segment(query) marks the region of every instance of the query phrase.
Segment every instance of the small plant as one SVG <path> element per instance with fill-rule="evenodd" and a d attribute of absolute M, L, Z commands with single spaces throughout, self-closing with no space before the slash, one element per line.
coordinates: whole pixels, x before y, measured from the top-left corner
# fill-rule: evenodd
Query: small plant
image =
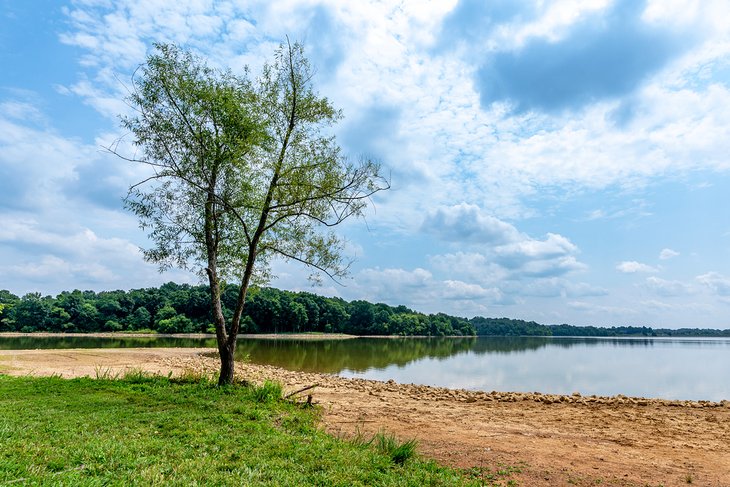
<path fill-rule="evenodd" d="M 360 431 L 359 427 L 358 427 L 355 434 L 348 441 L 355 446 L 366 447 L 370 446 L 373 442 L 373 438 L 368 439 L 366 435 Z"/>
<path fill-rule="evenodd" d="M 138 384 L 142 383 L 153 382 L 160 378 L 160 376 L 146 372 L 140 368 L 132 368 L 126 370 L 122 376 L 122 380 L 134 384 Z M 118 373 L 117 379 L 119 375 Z"/>
<path fill-rule="evenodd" d="M 213 382 L 213 383 L 217 382 L 217 375 L 208 373 L 190 368 L 186 368 L 179 376 L 173 379 L 173 382 L 184 384 L 207 384 Z"/>
<path fill-rule="evenodd" d="M 252 395 L 255 400 L 260 403 L 269 403 L 282 399 L 283 391 L 281 384 L 267 380 L 260 386 L 252 386 Z"/>
<path fill-rule="evenodd" d="M 417 440 L 413 439 L 401 443 L 391 434 L 387 434 L 383 432 L 379 432 L 374 437 L 372 441 L 376 449 L 387 456 L 389 456 L 394 463 L 400 465 L 412 458 L 416 455 Z"/>
<path fill-rule="evenodd" d="M 114 371 L 109 367 L 105 367 L 95 366 L 95 378 L 98 380 L 117 380 L 120 376 L 120 372 Z"/>

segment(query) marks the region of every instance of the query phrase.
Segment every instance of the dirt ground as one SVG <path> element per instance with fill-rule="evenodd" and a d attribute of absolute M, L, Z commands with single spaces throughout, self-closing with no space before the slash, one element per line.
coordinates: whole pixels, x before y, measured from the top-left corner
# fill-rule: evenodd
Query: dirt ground
<path fill-rule="evenodd" d="M 509 478 L 523 486 L 596 485 L 639 486 L 730 486 L 730 401 L 720 403 L 654 400 L 622 397 L 562 396 L 500 392 L 487 393 L 343 378 L 330 375 L 294 372 L 268 366 L 240 364 L 237 370 L 239 376 L 257 382 L 267 379 L 279 380 L 289 393 L 317 383 L 315 388 L 300 394 L 301 401 L 310 393 L 314 401 L 322 406 L 324 423 L 329 432 L 343 436 L 386 430 L 403 439 L 417 438 L 420 453 L 446 464 L 486 473 L 512 466 L 519 467 Z M 162 374 L 187 372 L 206 373 L 217 370 L 217 359 L 204 349 L 99 349 L 95 350 L 56 350 L 0 351 L 0 373 L 74 376 L 112 374 L 129 369 L 142 369 Z"/>

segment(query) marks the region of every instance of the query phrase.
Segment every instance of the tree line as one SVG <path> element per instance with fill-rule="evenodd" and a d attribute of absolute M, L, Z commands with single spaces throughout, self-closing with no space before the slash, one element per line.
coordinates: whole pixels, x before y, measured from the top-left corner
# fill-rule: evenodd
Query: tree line
<path fill-rule="evenodd" d="M 518 319 L 474 317 L 470 319 L 443 314 L 424 314 L 402 305 L 396 306 L 359 300 L 351 301 L 304 292 L 293 292 L 264 287 L 253 288 L 247 296 L 242 318 L 241 333 L 295 333 L 316 332 L 361 335 L 436 336 L 543 336 L 564 337 L 569 336 L 592 337 L 730 337 L 730 330 L 686 328 L 676 329 L 654 328 L 646 326 L 619 326 L 609 327 L 560 325 L 546 325 Z M 134 289 L 129 291 L 65 291 L 54 297 L 31 293 L 19 297 L 6 290 L 0 290 L 0 331 L 23 332 L 92 332 L 153 331 L 159 333 L 215 333 L 210 307 L 210 287 L 204 285 L 196 286 L 170 282 L 157 288 Z M 223 314 L 228 317 L 234 313 L 240 287 L 226 283 L 221 296 Z"/>
<path fill-rule="evenodd" d="M 150 331 L 161 333 L 215 333 L 210 304 L 210 287 L 204 285 L 196 286 L 170 282 L 157 288 L 134 289 L 129 291 L 65 291 L 54 297 L 33 293 L 18 297 L 6 290 L 0 291 L 0 331 L 29 332 L 95 332 Z M 309 332 L 342 333 L 358 335 L 447 336 L 473 336 L 476 330 L 467 319 L 451 316 L 442 313 L 426 315 L 403 306 L 394 307 L 381 303 L 374 304 L 363 300 L 346 301 L 340 298 L 323 296 L 306 292 L 292 292 L 265 287 L 252 289 L 247 295 L 240 329 L 241 333 L 300 333 Z M 227 318 L 234 313 L 240 289 L 236 284 L 226 284 L 221 294 L 222 312 Z"/>
<path fill-rule="evenodd" d="M 476 334 L 482 336 L 531 336 L 580 337 L 724 337 L 730 337 L 730 329 L 715 329 L 683 328 L 677 329 L 655 328 L 644 326 L 616 326 L 608 327 L 586 326 L 578 326 L 565 324 L 553 325 L 544 325 L 532 321 L 504 318 L 486 318 L 478 316 L 471 319 L 470 323 L 475 327 Z"/>

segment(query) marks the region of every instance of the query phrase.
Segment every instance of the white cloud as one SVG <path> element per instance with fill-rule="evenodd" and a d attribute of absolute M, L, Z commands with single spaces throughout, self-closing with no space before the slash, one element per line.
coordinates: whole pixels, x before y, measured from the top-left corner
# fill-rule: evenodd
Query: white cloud
<path fill-rule="evenodd" d="M 651 290 L 662 296 L 683 296 L 692 293 L 692 288 L 688 285 L 679 281 L 662 279 L 654 276 L 646 278 L 646 286 Z"/>
<path fill-rule="evenodd" d="M 717 272 L 710 272 L 696 277 L 697 281 L 709 288 L 711 291 L 720 296 L 730 296 L 730 278 L 727 277 Z"/>
<path fill-rule="evenodd" d="M 427 215 L 422 225 L 422 230 L 436 235 L 444 239 L 465 243 L 477 243 L 487 245 L 497 245 L 512 242 L 520 238 L 520 234 L 515 227 L 490 215 L 485 214 L 477 205 L 463 203 L 449 207 L 441 207 Z"/>
<path fill-rule="evenodd" d="M 605 317 L 605 315 L 611 315 L 615 317 L 634 316 L 639 313 L 633 308 L 618 306 L 603 305 L 581 301 L 572 301 L 567 303 L 569 307 L 586 312 L 588 315 Z M 597 323 L 598 325 L 606 323 L 610 321 L 604 319 L 603 323 Z"/>
<path fill-rule="evenodd" d="M 525 238 L 521 241 L 500 246 L 496 248 L 496 254 L 499 262 L 508 267 L 513 267 L 518 266 L 528 261 L 541 261 L 553 259 L 569 259 L 573 254 L 577 253 L 578 249 L 569 239 L 558 234 L 548 233 L 546 240 L 538 240 L 529 238 Z"/>
<path fill-rule="evenodd" d="M 72 282 L 77 283 L 105 284 L 110 282 L 119 281 L 119 276 L 114 274 L 112 270 L 102 264 L 95 262 L 86 263 L 82 261 L 62 259 L 54 255 L 42 255 L 39 261 L 28 261 L 21 264 L 6 265 L 4 271 L 18 279 L 27 279 L 31 281 L 57 281 L 59 275 Z"/>
<path fill-rule="evenodd" d="M 469 245 L 480 252 L 450 254 L 432 257 L 430 262 L 445 271 L 460 272 L 456 269 L 467 269 L 466 274 L 473 274 L 474 269 L 503 277 L 527 276 L 534 277 L 549 277 L 564 274 L 568 272 L 586 269 L 586 266 L 578 261 L 575 256 L 579 250 L 567 237 L 549 232 L 544 240 L 532 238 L 520 232 L 512 225 L 490 215 L 485 214 L 477 205 L 462 203 L 449 207 L 441 207 L 427 216 L 422 226 L 422 230 L 436 235 L 447 241 L 455 242 L 461 248 Z"/>
<path fill-rule="evenodd" d="M 393 304 L 400 304 L 404 303 L 417 309 L 433 312 L 440 310 L 435 303 L 443 299 L 470 302 L 477 301 L 487 304 L 499 301 L 503 295 L 498 289 L 482 287 L 478 284 L 464 282 L 459 280 L 451 279 L 440 280 L 435 278 L 431 272 L 421 268 L 417 268 L 411 271 L 393 268 L 383 269 L 371 268 L 360 271 L 355 278 L 353 289 L 347 289 L 346 294 L 352 294 L 354 290 L 358 296 L 375 301 L 383 301 Z"/>
<path fill-rule="evenodd" d="M 493 299 L 500 294 L 493 289 L 486 289 L 476 284 L 471 284 L 456 280 L 446 280 L 441 283 L 442 290 L 434 289 L 436 296 L 454 300 L 472 300 Z"/>
<path fill-rule="evenodd" d="M 435 268 L 451 275 L 462 275 L 478 282 L 505 280 L 527 280 L 535 278 L 547 278 L 559 276 L 575 271 L 586 270 L 587 266 L 576 259 L 577 247 L 564 237 L 554 234 L 549 234 L 545 240 L 536 240 L 522 235 L 522 241 L 491 248 L 487 247 L 482 252 L 461 252 L 431 256 L 430 261 Z"/>
<path fill-rule="evenodd" d="M 51 129 L 39 128 L 27 123 L 29 117 L 31 122 L 43 116 L 36 107 L 22 103 L 16 111 L 16 116 L 20 113 L 31 114 L 20 122 L 7 118 L 0 112 L 0 177 L 0 207 L 25 208 L 44 208 L 58 203 L 63 185 L 73 179 L 75 168 L 97 158 L 96 149 L 75 141 L 63 137 Z M 17 108 L 17 104 L 9 103 Z"/>
<path fill-rule="evenodd" d="M 193 275 L 179 270 L 161 277 L 154 265 L 144 263 L 139 248 L 126 240 L 115 238 L 101 238 L 89 229 L 70 234 L 61 234 L 31 226 L 28 232 L 19 235 L 7 231 L 0 234 L 0 244 L 6 249 L 4 258 L 0 260 L 0 275 L 12 277 L 12 282 L 6 284 L 22 293 L 31 290 L 37 290 L 46 293 L 54 293 L 75 288 L 92 289 L 96 290 L 157 285 L 170 280 L 185 282 L 196 281 Z M 29 253 L 25 250 L 33 247 L 44 250 Z"/>
<path fill-rule="evenodd" d="M 14 120 L 23 123 L 31 122 L 32 123 L 46 123 L 47 119 L 39 109 L 33 104 L 28 102 L 15 100 L 7 100 L 0 103 L 0 113 L 5 118 Z"/>
<path fill-rule="evenodd" d="M 240 69 L 244 61 L 256 68 L 262 58 L 269 58 L 276 42 L 288 34 L 308 39 L 311 53 L 326 48 L 314 33 L 307 38 L 313 9 L 322 8 L 336 26 L 327 42 L 342 45 L 341 67 L 326 78 L 320 76 L 316 82 L 351 120 L 374 104 L 398 107 L 400 114 L 397 125 L 379 144 L 384 155 L 384 166 L 396 169 L 393 189 L 408 188 L 378 197 L 380 222 L 411 231 L 422 213 L 438 217 L 439 207 L 465 200 L 494 211 L 494 216 L 521 216 L 535 211 L 522 204 L 521 197 L 535 193 L 542 185 L 555 185 L 601 188 L 614 184 L 628 186 L 644 184 L 657 175 L 700 168 L 729 168 L 725 155 L 730 149 L 730 116 L 723 108 L 730 103 L 729 91 L 719 84 L 704 90 L 676 90 L 669 80 L 651 82 L 636 98 L 631 127 L 617 127 L 612 116 L 619 103 L 604 103 L 564 118 L 534 115 L 508 116 L 497 108 L 484 112 L 471 82 L 475 68 L 472 59 L 433 55 L 430 47 L 445 15 L 454 7 L 449 2 L 407 3 L 277 2 L 250 2 L 245 5 L 224 1 L 211 5 L 124 1 L 98 9 L 79 5 L 68 12 L 74 28 L 64 39 L 89 51 L 88 64 L 98 70 L 90 78 L 97 87 L 86 87 L 81 81 L 75 89 L 107 115 L 120 109 L 111 102 L 123 94 L 112 74 L 122 72 L 121 80 L 142 60 L 151 41 L 176 41 L 194 49 L 218 64 Z M 535 35 L 558 40 L 564 31 L 586 16 L 606 9 L 610 2 L 599 1 L 588 4 L 584 2 L 560 2 L 539 8 L 539 16 L 495 27 L 486 46 L 498 45 L 506 39 L 525 39 Z M 649 18 L 680 18 L 681 9 L 653 6 Z M 479 224 L 472 235 L 494 235 Z M 687 65 L 675 78 L 692 70 Z"/>
<path fill-rule="evenodd" d="M 671 249 L 667 248 L 663 248 L 665 249 L 662 249 L 659 255 L 659 259 L 662 260 L 667 260 L 676 257 L 680 255 L 680 253 Z"/>
<path fill-rule="evenodd" d="M 429 262 L 433 269 L 445 275 L 452 276 L 458 276 L 471 282 L 486 283 L 494 283 L 505 279 L 511 274 L 507 269 L 494 262 L 492 258 L 486 254 L 475 252 L 454 252 L 456 253 L 441 254 L 429 257 Z"/>
<path fill-rule="evenodd" d="M 320 70 L 314 85 L 344 111 L 346 121 L 334 129 L 346 151 L 355 157 L 361 150 L 382 160 L 386 173 L 393 173 L 393 190 L 374 198 L 378 211 L 367 223 L 377 230 L 378 246 L 365 238 L 352 243 L 347 252 L 362 258 L 364 267 L 341 294 L 417 304 L 434 311 L 484 312 L 493 306 L 519 302 L 510 312 L 580 317 L 613 310 L 613 317 L 640 304 L 637 296 L 615 297 L 623 290 L 610 287 L 611 277 L 591 275 L 593 263 L 610 254 L 609 264 L 620 259 L 605 249 L 628 221 L 661 210 L 650 191 L 638 191 L 669 179 L 681 185 L 698 173 L 726 176 L 730 170 L 730 91 L 723 73 L 730 65 L 730 22 L 725 2 L 650 1 L 641 20 L 669 29 L 695 29 L 697 46 L 648 79 L 630 97 L 590 104 L 569 114 L 510 113 L 498 104 L 484 110 L 474 86 L 475 72 L 495 49 L 516 49 L 535 38 L 563 41 L 577 23 L 613 8 L 610 0 L 525 3 L 536 14 L 501 20 L 480 32 L 480 42 L 467 42 L 448 55 L 434 52 L 442 21 L 456 2 L 356 2 L 293 0 L 277 2 L 122 0 L 117 2 L 77 1 L 68 6 L 64 42 L 82 51 L 79 79 L 56 90 L 79 98 L 111 120 L 125 110 L 123 85 L 156 41 L 178 43 L 208 59 L 211 65 L 240 71 L 247 63 L 255 74 L 285 35 L 304 41 L 308 53 Z M 96 147 L 57 135 L 37 102 L 17 95 L 17 100 L 0 101 L 0 234 L 6 238 L 0 260 L 2 272 L 14 272 L 58 286 L 62 275 L 80 282 L 126 282 L 130 286 L 174 277 L 157 275 L 129 247 L 142 238 L 132 217 L 119 212 L 118 198 L 139 175 L 131 165 L 109 164 Z M 632 273 L 662 272 L 663 279 L 652 277 L 630 290 L 673 297 L 672 304 L 701 286 L 717 294 L 730 296 L 726 268 L 699 276 L 688 285 L 669 269 L 633 261 L 618 263 L 618 271 Z M 405 265 L 387 253 L 395 243 L 415 250 Z M 585 217 L 569 213 L 572 196 L 596 195 L 580 209 Z M 284 268 L 280 275 L 291 289 L 306 281 L 300 273 Z M 661 261 L 676 257 L 679 252 L 666 248 L 658 255 Z M 599 234 L 586 238 L 586 228 L 599 228 L 595 220 L 603 220 Z M 615 205 L 601 196 L 603 191 L 621 195 Z M 595 305 L 567 299 L 599 296 Z M 655 250 L 641 248 L 633 255 L 648 255 Z M 90 258 L 78 250 L 106 257 Z M 547 297 L 556 297 L 551 309 Z"/>
<path fill-rule="evenodd" d="M 560 277 L 543 278 L 501 283 L 501 288 L 505 293 L 522 297 L 557 298 L 569 298 L 596 296 L 604 296 L 608 294 L 608 290 L 604 288 Z"/>
<path fill-rule="evenodd" d="M 417 268 L 412 271 L 408 271 L 401 269 L 391 269 L 366 269 L 360 272 L 360 276 L 365 282 L 376 283 L 383 289 L 387 291 L 391 291 L 406 288 L 424 288 L 432 281 L 432 274 L 425 269 Z"/>
<path fill-rule="evenodd" d="M 623 273 L 653 273 L 658 272 L 658 269 L 649 265 L 637 262 L 638 261 L 624 261 L 617 264 L 616 269 Z"/>

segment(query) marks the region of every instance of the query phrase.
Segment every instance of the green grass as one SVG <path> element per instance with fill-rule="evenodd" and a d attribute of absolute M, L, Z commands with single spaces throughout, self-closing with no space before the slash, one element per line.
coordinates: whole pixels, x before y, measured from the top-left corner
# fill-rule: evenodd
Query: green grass
<path fill-rule="evenodd" d="M 501 464 L 497 464 L 496 468 L 480 467 L 475 467 L 468 469 L 464 469 L 463 473 L 471 478 L 480 482 L 479 485 L 498 487 L 514 487 L 519 484 L 510 476 L 523 472 L 520 466 L 508 466 Z"/>
<path fill-rule="evenodd" d="M 361 446 L 371 446 L 381 453 L 387 456 L 396 464 L 402 464 L 411 459 L 416 457 L 416 450 L 417 444 L 416 440 L 410 440 L 403 442 L 399 442 L 394 435 L 382 431 L 369 438 L 363 435 L 358 431 L 357 435 L 349 441 L 353 444 Z"/>
<path fill-rule="evenodd" d="M 317 411 L 283 400 L 281 386 L 270 381 L 262 386 L 241 385 L 219 388 L 206 378 L 190 377 L 180 380 L 163 377 L 152 377 L 136 372 L 121 378 L 111 377 L 100 371 L 100 379 L 18 378 L 0 375 L 0 485 L 274 485 L 279 486 L 324 485 L 484 485 L 484 480 L 417 458 L 414 442 L 399 443 L 391 436 L 381 434 L 369 441 L 347 441 L 325 434 L 318 428 Z"/>

